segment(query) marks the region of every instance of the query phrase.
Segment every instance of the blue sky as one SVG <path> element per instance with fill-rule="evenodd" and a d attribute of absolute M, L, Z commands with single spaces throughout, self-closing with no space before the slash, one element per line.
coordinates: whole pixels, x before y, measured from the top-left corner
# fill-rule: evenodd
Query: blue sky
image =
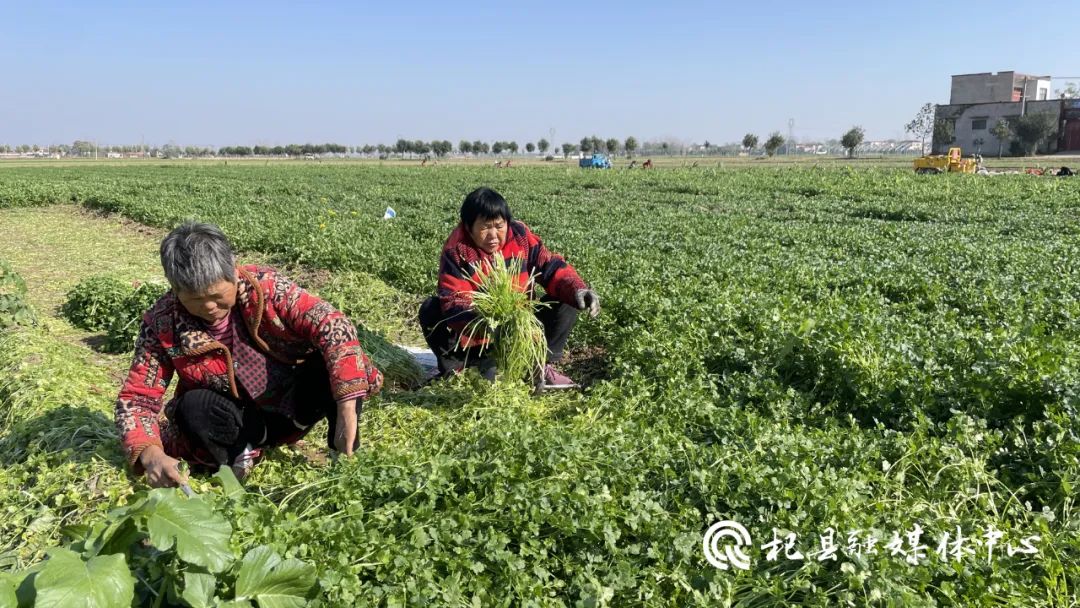
<path fill-rule="evenodd" d="M 1009 70 L 1064 76 L 1080 76 L 1080 6 L 1075 2 L 804 2 L 560 1 L 518 2 L 131 2 L 33 2 L 0 0 L 0 50 L 5 86 L 0 98 L 0 143 L 55 144 L 86 138 L 105 144 L 174 142 L 181 145 L 275 144 L 330 141 L 350 145 L 407 139 L 536 140 L 555 130 L 554 143 L 575 142 L 586 135 L 721 142 L 738 140 L 746 132 L 786 131 L 791 117 L 799 140 L 835 138 L 852 125 L 864 125 L 869 138 L 904 137 L 903 126 L 924 102 L 948 102 L 949 74 Z"/>

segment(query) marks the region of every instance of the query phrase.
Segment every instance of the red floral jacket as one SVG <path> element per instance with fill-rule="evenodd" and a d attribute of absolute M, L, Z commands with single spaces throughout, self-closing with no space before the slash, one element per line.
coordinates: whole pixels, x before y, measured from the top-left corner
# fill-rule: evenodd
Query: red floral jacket
<path fill-rule="evenodd" d="M 143 471 L 138 459 L 145 447 L 156 444 L 173 457 L 188 457 L 192 448 L 170 420 L 173 405 L 186 390 L 209 388 L 240 399 L 231 353 L 226 347 L 209 336 L 202 321 L 188 313 L 171 292 L 158 300 L 144 316 L 131 367 L 115 405 L 116 423 L 129 464 L 136 473 Z M 287 364 L 296 364 L 318 351 L 326 362 L 333 394 L 338 397 L 359 394 L 363 400 L 381 389 L 383 378 L 360 347 L 355 327 L 342 313 L 269 267 L 240 266 L 236 305 L 256 346 L 270 357 Z M 162 412 L 165 392 L 174 374 L 179 378 L 176 394 Z"/>
<path fill-rule="evenodd" d="M 451 330 L 459 332 L 459 345 L 464 348 L 485 343 L 479 336 L 471 339 L 461 331 L 475 316 L 472 310 L 472 294 L 480 278 L 479 271 L 482 261 L 493 261 L 493 256 L 485 253 L 474 242 L 463 226 L 459 224 L 446 241 L 441 255 L 438 288 L 441 308 Z M 511 221 L 508 226 L 506 240 L 498 253 L 505 261 L 515 257 L 523 259 L 522 272 L 517 281 L 522 287 L 528 286 L 530 276 L 536 275 L 536 280 L 548 294 L 563 303 L 576 307 L 575 299 L 576 291 L 587 287 L 574 268 L 560 256 L 547 249 L 541 240 L 523 222 Z"/>

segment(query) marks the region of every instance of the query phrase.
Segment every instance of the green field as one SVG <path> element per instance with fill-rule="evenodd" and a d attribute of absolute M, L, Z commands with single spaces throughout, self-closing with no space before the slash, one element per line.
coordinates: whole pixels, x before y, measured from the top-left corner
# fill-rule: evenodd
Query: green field
<path fill-rule="evenodd" d="M 827 606 L 1072 606 L 1080 602 L 1080 421 L 1080 179 L 913 175 L 907 168 L 705 166 L 637 171 L 581 171 L 572 167 L 383 166 L 359 163 L 234 163 L 7 166 L 0 173 L 0 258 L 22 277 L 39 322 L 0 333 L 0 603 L 50 547 L 67 546 L 88 560 L 87 529 L 120 504 L 144 505 L 145 486 L 126 477 L 110 416 L 125 358 L 97 352 L 98 336 L 73 328 L 57 312 L 67 290 L 90 275 L 107 273 L 133 280 L 154 278 L 155 244 L 165 230 L 188 217 L 218 223 L 247 259 L 278 263 L 347 311 L 391 362 L 388 342 L 419 344 L 414 305 L 434 290 L 438 256 L 465 193 L 482 184 L 502 191 L 516 214 L 573 264 L 604 300 L 602 315 L 575 328 L 569 370 L 588 382 L 583 394 L 532 397 L 525 387 L 463 378 L 412 391 L 402 381 L 366 408 L 361 423 L 362 451 L 352 459 L 328 463 L 306 449 L 279 449 L 246 480 L 246 494 L 212 479 L 195 480 L 202 515 L 230 523 L 218 547 L 231 563 L 216 570 L 157 541 L 124 548 L 138 604 L 177 602 L 197 587 L 226 600 L 241 596 L 268 607 L 242 569 L 265 545 L 289 561 L 312 605 Z M 702 535 L 715 520 L 739 521 L 752 537 L 749 570 L 717 569 L 703 556 Z M 766 543 L 795 532 L 804 560 L 769 559 Z M 960 528 L 975 554 L 939 557 L 941 537 Z M 1037 535 L 1036 553 L 1008 555 L 1007 546 Z M 194 508 L 174 491 L 157 491 L 150 498 Z M 833 529 L 838 553 L 819 555 L 827 529 Z M 877 538 L 876 553 L 850 546 L 849 538 Z M 1003 532 L 991 560 L 984 540 L 993 529 Z M 398 218 L 381 220 L 388 205 Z"/>

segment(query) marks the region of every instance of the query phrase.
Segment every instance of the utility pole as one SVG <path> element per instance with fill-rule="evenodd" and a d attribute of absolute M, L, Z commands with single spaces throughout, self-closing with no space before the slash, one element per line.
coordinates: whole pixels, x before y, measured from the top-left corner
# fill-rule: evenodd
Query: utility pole
<path fill-rule="evenodd" d="M 1028 76 L 1025 75 L 1023 81 L 1021 99 L 1021 106 L 1020 117 L 1025 115 L 1027 92 Z"/>
<path fill-rule="evenodd" d="M 791 148 L 794 142 L 793 130 L 795 122 L 793 118 L 789 118 L 788 125 L 787 153 L 789 156 L 791 153 Z"/>

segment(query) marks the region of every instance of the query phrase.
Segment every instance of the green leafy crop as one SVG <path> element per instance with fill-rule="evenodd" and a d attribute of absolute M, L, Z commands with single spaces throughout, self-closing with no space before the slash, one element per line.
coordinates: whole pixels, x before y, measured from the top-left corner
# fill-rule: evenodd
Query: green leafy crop
<path fill-rule="evenodd" d="M 35 317 L 32 310 L 26 300 L 26 285 L 20 276 L 5 262 L 0 259 L 0 330 L 11 326 L 33 324 Z"/>
<path fill-rule="evenodd" d="M 238 560 L 231 545 L 232 526 L 210 503 L 199 497 L 186 498 L 176 489 L 159 489 L 133 496 L 128 505 L 112 511 L 103 522 L 68 530 L 75 540 L 67 547 L 51 549 L 47 560 L 24 571 L 10 574 L 0 581 L 0 599 L 17 597 L 15 605 L 65 608 L 75 605 L 105 608 L 134 605 L 175 605 L 179 600 L 191 607 L 218 606 L 226 601 L 255 603 L 261 608 L 304 607 L 318 588 L 314 566 L 293 558 L 284 560 L 269 546 L 256 546 Z M 219 473 L 228 485 L 236 483 L 228 467 Z M 235 494 L 217 500 L 238 500 L 242 497 Z"/>
<path fill-rule="evenodd" d="M 110 413 L 117 382 L 76 345 L 60 344 L 42 327 L 0 332 L 0 572 L 0 602 L 8 601 L 51 548 L 63 544 L 87 565 L 93 557 L 123 554 L 137 603 L 190 604 L 275 601 L 324 606 L 1072 606 L 1080 602 L 1080 411 L 1080 180 L 948 175 L 929 181 L 899 170 L 805 167 L 729 170 L 712 167 L 595 173 L 524 167 L 514 172 L 445 165 L 433 170 L 389 166 L 231 163 L 7 168 L 0 189 L 0 207 L 73 202 L 167 229 L 189 216 L 219 224 L 241 250 L 261 252 L 331 277 L 323 283 L 335 304 L 379 335 L 416 340 L 415 304 L 434 293 L 441 247 L 457 223 L 461 197 L 482 183 L 496 188 L 552 251 L 563 254 L 605 302 L 602 314 L 575 327 L 566 364 L 589 370 L 595 380 L 586 392 L 535 397 L 516 381 L 487 385 L 467 375 L 418 390 L 389 390 L 363 408 L 360 450 L 352 457 L 325 464 L 309 445 L 272 450 L 245 481 L 247 493 L 196 486 L 200 499 L 229 525 L 228 564 L 218 571 L 183 559 L 179 536 L 91 556 L 74 544 L 104 537 L 109 509 L 151 500 L 124 474 Z M 752 538 L 750 571 L 718 570 L 703 556 L 702 537 L 713 521 L 740 521 Z M 1037 553 L 951 559 L 936 552 L 942 533 L 976 536 L 997 528 L 1006 542 L 1038 534 Z M 927 553 L 917 566 L 884 550 L 873 556 L 846 551 L 847 534 L 903 535 L 919 524 Z M 767 561 L 763 543 L 794 532 L 807 559 Z M 835 560 L 817 558 L 820 534 L 830 527 L 845 541 Z M 149 542 L 149 512 L 135 510 L 128 531 Z M 94 561 L 95 571 L 120 573 L 118 564 Z M 319 586 L 296 600 L 311 572 Z M 394 220 L 380 219 L 387 204 L 398 212 Z"/>
<path fill-rule="evenodd" d="M 61 312 L 75 326 L 92 331 L 105 331 L 107 337 L 103 347 L 106 352 L 121 353 L 132 349 L 140 327 L 143 314 L 169 289 L 163 281 L 132 281 L 110 276 L 92 276 L 81 281 L 68 293 Z"/>
<path fill-rule="evenodd" d="M 101 331 L 107 329 L 117 316 L 123 314 L 124 304 L 133 291 L 132 282 L 114 276 L 96 276 L 84 279 L 68 292 L 62 307 L 62 313 L 67 320 L 77 327 L 91 331 Z"/>

